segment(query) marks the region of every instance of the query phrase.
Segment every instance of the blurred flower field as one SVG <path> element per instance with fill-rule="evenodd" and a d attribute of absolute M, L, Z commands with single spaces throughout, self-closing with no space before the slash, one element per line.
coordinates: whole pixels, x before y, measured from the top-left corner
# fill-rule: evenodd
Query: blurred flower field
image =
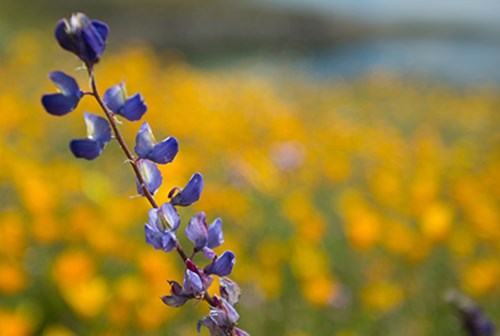
<path fill-rule="evenodd" d="M 239 307 L 241 327 L 255 335 L 461 335 L 460 324 L 451 306 L 443 299 L 448 290 L 457 289 L 476 299 L 498 326 L 500 318 L 500 88 L 461 89 L 398 79 L 379 74 L 348 83 L 315 83 L 289 72 L 285 78 L 266 78 L 246 71 L 198 70 L 169 54 L 156 54 L 144 45 L 108 54 L 97 67 L 97 79 L 101 90 L 127 78 L 129 93 L 141 91 L 150 109 L 144 119 L 154 124 L 157 137 L 176 136 L 182 145 L 174 163 L 161 168 L 165 182 L 157 200 L 166 201 L 169 188 L 182 185 L 197 170 L 205 175 L 206 186 L 199 204 L 182 212 L 183 226 L 194 212 L 204 210 L 210 220 L 222 216 L 226 246 L 238 256 L 233 276 L 244 289 Z M 67 146 L 71 138 L 85 135 L 82 111 L 99 112 L 91 100 L 84 99 L 78 110 L 63 120 L 46 115 L 40 103 L 41 94 L 53 90 L 46 72 L 58 69 L 73 73 L 79 64 L 31 33 L 12 40 L 0 62 L 0 103 L 2 114 L 0 133 L 0 335 L 195 335 L 195 321 L 206 313 L 204 304 L 176 310 L 165 306 L 159 298 L 170 290 L 166 280 L 182 278 L 182 266 L 175 256 L 156 251 L 145 244 L 143 230 L 148 207 L 144 199 L 129 197 L 136 194 L 133 175 L 114 142 L 95 163 L 74 159 Z M 141 123 L 121 125 L 131 144 Z M 79 83 L 85 88 L 85 72 L 80 70 Z"/>

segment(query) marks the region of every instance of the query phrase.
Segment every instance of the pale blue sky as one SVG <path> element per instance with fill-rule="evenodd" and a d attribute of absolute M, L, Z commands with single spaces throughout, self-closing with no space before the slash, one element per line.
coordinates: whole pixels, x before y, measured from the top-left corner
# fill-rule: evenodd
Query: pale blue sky
<path fill-rule="evenodd" d="M 339 12 L 368 19 L 382 21 L 386 20 L 397 21 L 408 21 L 406 20 L 429 22 L 456 22 L 471 23 L 481 25 L 487 24 L 489 25 L 500 26 L 500 0 L 245 0 L 247 1 L 265 3 L 272 3 L 285 6 L 311 8 L 323 11 Z"/>

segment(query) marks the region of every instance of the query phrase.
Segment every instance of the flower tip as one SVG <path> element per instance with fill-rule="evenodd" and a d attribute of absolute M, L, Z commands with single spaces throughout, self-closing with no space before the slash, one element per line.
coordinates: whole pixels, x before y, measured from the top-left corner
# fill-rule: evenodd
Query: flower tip
<path fill-rule="evenodd" d="M 89 67 L 98 62 L 104 50 L 106 43 L 106 39 L 110 28 L 104 23 L 97 20 L 92 20 L 82 13 L 74 13 L 69 20 L 63 19 L 58 21 L 55 28 L 55 35 L 56 39 L 62 48 L 73 53 L 77 56 Z"/>

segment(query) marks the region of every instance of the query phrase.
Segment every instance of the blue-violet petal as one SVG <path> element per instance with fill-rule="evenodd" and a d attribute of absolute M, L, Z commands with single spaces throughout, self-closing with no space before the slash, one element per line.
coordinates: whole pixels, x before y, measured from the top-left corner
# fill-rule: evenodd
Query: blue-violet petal
<path fill-rule="evenodd" d="M 96 158 L 101 154 L 102 150 L 102 145 L 98 142 L 94 140 L 90 139 L 75 139 L 70 142 L 70 149 L 76 158 L 83 158 L 88 160 L 92 160 Z"/>
<path fill-rule="evenodd" d="M 172 198 L 170 202 L 174 205 L 187 206 L 199 200 L 202 191 L 204 186 L 203 176 L 199 173 L 195 173 L 191 178 L 183 190 L 177 194 Z"/>
<path fill-rule="evenodd" d="M 145 182 L 145 186 L 151 194 L 154 194 L 162 184 L 162 176 L 160 171 L 157 166 L 152 161 L 146 160 L 141 159 L 137 161 L 137 166 Z M 137 189 L 138 193 L 144 196 L 144 192 L 140 184 L 138 179 L 136 179 Z"/>
<path fill-rule="evenodd" d="M 87 138 L 100 142 L 103 146 L 108 143 L 111 139 L 111 128 L 108 121 L 104 118 L 97 115 L 91 113 L 85 112 L 84 117 L 87 128 Z"/>
<path fill-rule="evenodd" d="M 149 153 L 151 153 L 156 143 L 156 140 L 148 123 L 144 122 L 138 132 L 135 139 L 136 143 L 134 150 L 139 157 L 144 159 L 148 158 Z"/>
<path fill-rule="evenodd" d="M 206 245 L 207 241 L 208 235 L 206 224 L 206 218 L 205 213 L 201 212 L 192 217 L 185 231 L 186 235 L 190 241 L 195 244 L 194 251 L 198 251 L 202 249 Z"/>
<path fill-rule="evenodd" d="M 57 116 L 62 116 L 74 110 L 78 104 L 79 101 L 80 100 L 72 96 L 66 96 L 61 93 L 56 93 L 52 94 L 47 94 L 42 96 L 42 104 L 48 113 Z"/>
<path fill-rule="evenodd" d="M 179 145 L 177 140 L 173 137 L 168 137 L 168 138 L 156 144 L 151 152 L 149 153 L 148 158 L 153 161 L 160 164 L 164 164 L 172 162 L 178 152 Z"/>
<path fill-rule="evenodd" d="M 230 251 L 226 251 L 219 257 L 205 268 L 204 270 L 206 274 L 215 274 L 219 276 L 226 276 L 230 274 L 235 263 L 236 262 L 234 253 Z"/>
<path fill-rule="evenodd" d="M 218 217 L 208 228 L 208 234 L 207 247 L 212 248 L 214 248 L 220 246 L 224 241 L 222 227 L 222 220 Z"/>
<path fill-rule="evenodd" d="M 142 96 L 138 93 L 137 93 L 126 100 L 123 107 L 121 111 L 116 113 L 121 115 L 130 121 L 136 121 L 141 119 L 144 114 L 147 110 L 147 107 Z"/>

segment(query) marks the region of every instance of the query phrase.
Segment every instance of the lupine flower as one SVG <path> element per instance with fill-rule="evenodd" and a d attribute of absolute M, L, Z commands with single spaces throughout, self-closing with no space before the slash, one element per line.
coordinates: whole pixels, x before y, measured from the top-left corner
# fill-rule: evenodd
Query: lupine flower
<path fill-rule="evenodd" d="M 136 145 L 134 150 L 140 158 L 147 159 L 160 164 L 165 164 L 173 161 L 178 151 L 178 143 L 176 139 L 172 137 L 169 137 L 158 143 L 157 142 L 148 123 L 144 121 L 136 137 Z"/>
<path fill-rule="evenodd" d="M 230 274 L 234 265 L 236 262 L 234 253 L 231 251 L 226 251 L 219 257 L 214 259 L 211 264 L 210 264 L 204 268 L 205 274 L 215 274 L 222 277 Z"/>
<path fill-rule="evenodd" d="M 156 249 L 161 249 L 169 253 L 176 245 L 177 240 L 176 239 L 175 233 L 180 224 L 180 218 L 175 208 L 169 203 L 165 203 L 159 208 L 149 210 L 148 214 L 149 218 L 148 224 L 145 224 L 146 243 L 150 244 Z"/>
<path fill-rule="evenodd" d="M 233 281 L 226 277 L 221 277 L 220 279 L 219 277 L 220 286 L 219 291 L 222 298 L 223 298 L 233 306 L 238 302 L 241 294 L 241 290 L 239 286 Z"/>
<path fill-rule="evenodd" d="M 227 302 L 224 298 L 220 299 L 216 296 L 213 297 L 216 307 L 210 307 L 210 311 L 209 316 L 204 317 L 203 319 L 199 321 L 197 327 L 199 336 L 200 335 L 202 325 L 208 328 L 211 336 L 223 336 L 232 335 L 231 331 L 240 336 L 250 335 L 239 328 L 235 328 L 236 323 L 239 318 L 239 315 L 232 305 Z"/>
<path fill-rule="evenodd" d="M 478 306 L 471 306 L 469 307 L 464 307 L 460 311 L 463 328 L 467 331 L 469 336 L 495 336 L 495 327 L 493 323 L 484 313 Z"/>
<path fill-rule="evenodd" d="M 105 23 L 97 20 L 90 20 L 84 13 L 76 13 L 71 16 L 70 20 L 63 19 L 58 22 L 55 29 L 55 36 L 57 40 L 62 48 L 71 52 L 78 56 L 89 67 L 97 63 L 104 50 L 109 29 Z"/>
<path fill-rule="evenodd" d="M 198 269 L 196 265 L 189 259 L 186 262 L 186 267 L 193 272 L 194 272 L 199 276 L 202 281 L 203 287 L 203 291 L 207 290 L 211 285 L 213 281 L 213 277 L 205 273 Z"/>
<path fill-rule="evenodd" d="M 171 198 L 170 203 L 174 205 L 183 206 L 188 206 L 197 201 L 198 201 L 201 195 L 204 185 L 203 176 L 199 173 L 195 173 L 190 179 L 184 189 L 183 189 L 177 194 Z M 170 193 L 169 197 L 171 197 L 171 194 L 177 189 L 173 189 Z"/>
<path fill-rule="evenodd" d="M 186 262 L 186 270 L 184 276 L 183 286 L 174 281 L 169 281 L 171 288 L 171 295 L 162 297 L 162 301 L 167 305 L 173 307 L 178 307 L 183 305 L 187 300 L 195 298 L 202 298 L 204 293 L 210 286 L 214 278 L 205 275 L 197 269 L 196 265 L 189 259 Z"/>
<path fill-rule="evenodd" d="M 75 79 L 60 71 L 56 71 L 49 73 L 49 77 L 59 90 L 59 93 L 47 94 L 42 96 L 42 103 L 46 111 L 52 115 L 61 116 L 67 114 L 75 109 L 83 95 L 83 93 L 80 89 Z"/>
<path fill-rule="evenodd" d="M 90 160 L 97 158 L 101 154 L 104 147 L 111 139 L 111 129 L 108 121 L 104 118 L 91 113 L 85 112 L 84 115 L 87 131 L 87 138 L 83 139 L 75 139 L 70 142 L 70 148 L 75 157 Z"/>
<path fill-rule="evenodd" d="M 199 275 L 191 270 L 187 269 L 186 274 L 184 279 L 183 288 L 184 289 L 186 293 L 190 293 L 194 295 L 203 291 L 203 283 Z"/>
<path fill-rule="evenodd" d="M 162 183 L 162 176 L 160 171 L 156 165 L 152 162 L 148 160 L 140 159 L 137 162 L 137 166 L 143 178 L 147 189 L 151 194 L 155 194 L 158 189 Z M 138 179 L 136 179 L 136 184 L 137 190 L 140 195 L 144 196 L 144 192 L 140 183 Z"/>
<path fill-rule="evenodd" d="M 454 290 L 452 290 L 446 293 L 446 300 L 450 302 L 458 312 L 463 327 L 469 336 L 495 336 L 495 325 L 486 315 L 479 306 L 478 304 L 468 297 Z"/>
<path fill-rule="evenodd" d="M 125 86 L 125 84 L 122 80 L 122 83 L 116 85 L 110 88 L 105 92 L 103 96 L 103 100 L 106 106 L 114 113 L 122 116 L 130 121 L 136 121 L 141 119 L 141 118 L 147 110 L 147 108 L 141 95 L 137 93 L 130 97 L 128 97 Z"/>
<path fill-rule="evenodd" d="M 207 228 L 205 213 L 201 212 L 192 217 L 185 231 L 187 236 L 195 245 L 193 249 L 196 252 L 203 250 L 205 256 L 211 260 L 215 258 L 216 254 L 212 249 L 219 246 L 224 242 L 222 228 L 222 222 L 220 218 L 218 218 Z"/>

